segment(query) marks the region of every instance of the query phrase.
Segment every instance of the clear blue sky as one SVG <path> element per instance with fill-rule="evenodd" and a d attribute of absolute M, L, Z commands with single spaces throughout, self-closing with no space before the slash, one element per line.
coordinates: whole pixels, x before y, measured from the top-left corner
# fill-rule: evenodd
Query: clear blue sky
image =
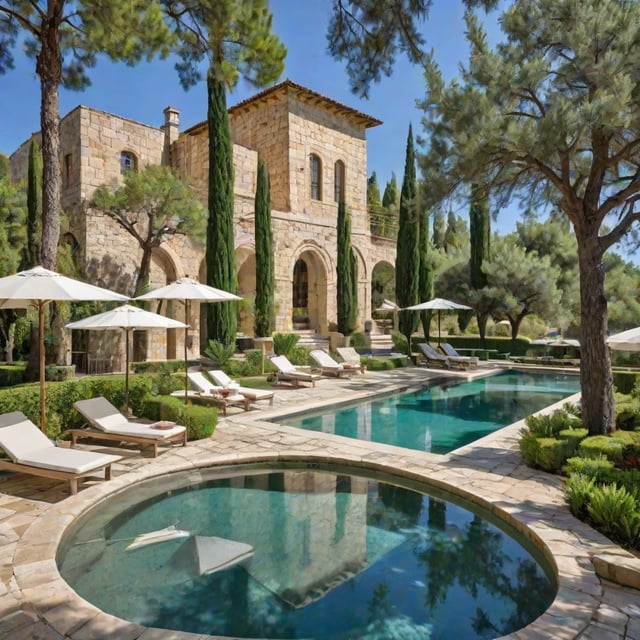
<path fill-rule="evenodd" d="M 421 134 L 420 115 L 414 103 L 423 96 L 425 85 L 420 68 L 412 67 L 402 56 L 397 59 L 392 76 L 373 86 L 368 100 L 359 99 L 350 91 L 344 65 L 331 59 L 327 53 L 326 29 L 331 10 L 330 0 L 270 0 L 270 7 L 274 16 L 273 28 L 288 48 L 285 73 L 281 76 L 382 120 L 383 124 L 368 131 L 369 173 L 376 172 L 381 191 L 394 171 L 399 185 L 403 177 L 405 147 L 409 124 L 413 125 L 414 135 Z M 79 104 L 117 114 L 154 126 L 160 126 L 163 120 L 162 111 L 169 104 L 181 110 L 180 121 L 182 130 L 206 119 L 206 88 L 203 82 L 186 92 L 180 86 L 171 60 L 145 63 L 133 68 L 114 64 L 105 59 L 89 72 L 93 85 L 81 93 L 60 89 L 60 111 L 63 116 Z M 39 130 L 39 82 L 34 70 L 34 61 L 16 52 L 16 67 L 0 78 L 0 152 L 10 154 L 35 131 Z M 458 0 L 435 0 L 428 22 L 424 26 L 424 34 L 446 77 L 455 75 L 460 61 L 466 61 L 468 49 L 465 42 L 462 3 Z M 256 90 L 240 81 L 239 86 L 228 98 L 229 106 L 254 94 Z M 501 212 L 498 221 L 499 231 L 513 229 L 518 213 L 514 210 Z"/>

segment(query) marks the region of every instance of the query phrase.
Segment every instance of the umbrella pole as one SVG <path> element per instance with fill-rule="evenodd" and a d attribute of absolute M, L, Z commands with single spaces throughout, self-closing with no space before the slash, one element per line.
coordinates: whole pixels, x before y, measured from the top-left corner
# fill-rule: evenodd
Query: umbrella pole
<path fill-rule="evenodd" d="M 441 341 L 441 330 L 440 325 L 441 327 L 441 312 L 442 311 L 438 310 L 438 346 L 440 345 Z"/>
<path fill-rule="evenodd" d="M 42 432 L 46 432 L 46 405 L 45 376 L 44 323 L 44 302 L 40 302 L 38 305 L 39 325 L 39 365 L 40 395 L 40 427 Z"/>
<path fill-rule="evenodd" d="M 130 330 L 125 330 L 126 337 L 125 354 L 125 414 L 128 419 L 129 416 L 129 342 Z"/>
<path fill-rule="evenodd" d="M 184 383 L 184 399 L 186 405 L 188 401 L 188 354 L 187 345 L 188 341 L 189 319 L 189 300 L 185 298 L 185 323 L 184 348 L 184 364 L 185 368 Z"/>

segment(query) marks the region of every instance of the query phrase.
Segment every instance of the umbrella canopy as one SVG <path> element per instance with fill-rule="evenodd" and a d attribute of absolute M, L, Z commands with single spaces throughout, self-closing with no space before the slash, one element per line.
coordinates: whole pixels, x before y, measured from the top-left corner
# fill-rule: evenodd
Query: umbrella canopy
<path fill-rule="evenodd" d="M 411 306 L 406 308 L 406 310 L 416 311 L 431 310 L 436 310 L 438 313 L 438 344 L 440 344 L 441 338 L 440 323 L 441 319 L 440 315 L 442 311 L 446 311 L 467 310 L 472 308 L 469 306 L 457 303 L 453 301 L 441 298 L 435 298 L 426 302 Z"/>
<path fill-rule="evenodd" d="M 124 330 L 126 338 L 125 361 L 125 413 L 128 414 L 129 404 L 129 351 L 130 335 L 133 330 L 183 328 L 187 327 L 185 323 L 130 305 L 126 304 L 117 308 L 67 324 L 66 327 L 72 329 L 99 330 Z"/>
<path fill-rule="evenodd" d="M 606 342 L 609 347 L 614 350 L 627 351 L 640 351 L 640 326 L 617 334 L 615 334 L 607 338 Z"/>
<path fill-rule="evenodd" d="M 12 275 L 0 278 L 0 309 L 25 308 L 32 306 L 38 309 L 39 324 L 40 412 L 40 427 L 44 432 L 46 425 L 46 395 L 45 378 L 44 325 L 44 309 L 50 302 L 97 301 L 127 301 L 128 297 L 118 293 L 77 280 L 68 277 L 46 269 L 41 266 L 37 266 L 31 269 Z"/>
<path fill-rule="evenodd" d="M 185 276 L 169 284 L 137 297 L 136 300 L 183 300 L 185 307 L 185 318 L 188 322 L 190 301 L 205 303 L 235 301 L 243 299 L 232 293 L 203 284 L 192 278 Z M 187 323 L 185 327 L 184 349 L 185 371 L 185 403 L 188 398 L 188 386 L 187 365 L 188 359 L 187 348 L 189 327 Z"/>
<path fill-rule="evenodd" d="M 401 308 L 394 302 L 386 299 L 384 299 L 382 304 L 377 308 L 376 307 L 375 311 L 380 312 L 390 312 L 397 311 Z"/>

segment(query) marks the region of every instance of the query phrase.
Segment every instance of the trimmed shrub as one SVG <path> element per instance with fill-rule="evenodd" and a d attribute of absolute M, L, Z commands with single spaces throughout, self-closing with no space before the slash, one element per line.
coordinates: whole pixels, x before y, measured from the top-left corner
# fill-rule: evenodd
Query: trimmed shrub
<path fill-rule="evenodd" d="M 366 337 L 365 337 L 364 333 L 360 332 L 355 332 L 351 334 L 349 342 L 349 346 L 356 348 L 364 348 L 368 346 Z"/>
<path fill-rule="evenodd" d="M 590 436 L 581 441 L 578 447 L 578 455 L 583 457 L 594 458 L 605 457 L 615 463 L 621 462 L 624 445 L 621 441 L 605 435 L 598 435 L 596 436 Z"/>
<path fill-rule="evenodd" d="M 575 429 L 564 429 L 558 432 L 557 438 L 566 441 L 567 449 L 567 457 L 572 456 L 575 452 L 580 442 L 588 436 L 588 430 L 583 428 Z"/>
<path fill-rule="evenodd" d="M 12 365 L 4 365 L 0 367 L 0 387 L 7 387 L 22 384 L 25 382 L 25 364 L 23 363 Z"/>
<path fill-rule="evenodd" d="M 242 375 L 247 376 L 254 376 L 262 374 L 263 362 L 263 357 L 261 349 L 255 349 L 253 350 L 249 350 L 245 352 L 246 356 L 245 362 L 246 364 L 246 369 Z"/>
<path fill-rule="evenodd" d="M 148 361 L 131 363 L 132 370 L 137 374 L 148 373 L 146 374 L 165 373 L 174 373 L 178 371 L 183 371 L 185 366 L 184 360 L 169 360 L 167 361 Z"/>
<path fill-rule="evenodd" d="M 567 458 L 567 449 L 568 451 L 567 441 L 554 438 L 537 438 L 538 446 L 536 461 L 536 466 L 548 472 L 554 473 L 560 471 Z"/>
<path fill-rule="evenodd" d="M 314 362 L 310 359 L 309 352 L 305 347 L 299 346 L 294 346 L 289 353 L 288 358 L 292 364 L 300 366 L 310 365 Z"/>
<path fill-rule="evenodd" d="M 618 371 L 613 373 L 613 384 L 616 391 L 622 394 L 630 394 L 637 384 L 637 374 L 633 372 L 626 372 Z"/>
<path fill-rule="evenodd" d="M 536 435 L 523 429 L 521 432 L 521 437 L 519 444 L 520 453 L 524 464 L 529 467 L 536 467 L 539 449 L 538 438 Z"/>
<path fill-rule="evenodd" d="M 602 456 L 593 458 L 577 457 L 568 458 L 562 470 L 568 475 L 579 474 L 593 479 L 598 482 L 602 481 L 609 476 L 610 472 L 614 469 L 614 463 L 608 459 Z"/>
<path fill-rule="evenodd" d="M 187 428 L 187 437 L 189 441 L 211 437 L 214 431 L 218 420 L 217 408 L 189 403 L 185 405 L 182 400 L 169 396 L 159 396 L 157 397 L 148 397 L 143 404 L 142 410 L 145 416 L 152 420 L 168 420 L 181 424 Z"/>
<path fill-rule="evenodd" d="M 58 382 L 74 379 L 75 374 L 75 365 L 47 365 L 45 368 L 45 381 Z"/>

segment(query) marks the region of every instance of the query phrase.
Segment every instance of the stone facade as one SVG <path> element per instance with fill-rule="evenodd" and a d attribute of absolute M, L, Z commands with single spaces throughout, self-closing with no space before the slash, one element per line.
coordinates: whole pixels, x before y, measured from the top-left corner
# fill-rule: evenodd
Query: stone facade
<path fill-rule="evenodd" d="M 382 123 L 373 118 L 287 80 L 229 108 L 235 176 L 234 190 L 236 262 L 238 271 L 238 292 L 247 298 L 241 307 L 240 330 L 252 335 L 251 303 L 255 290 L 254 200 L 258 155 L 265 161 L 270 175 L 276 287 L 276 331 L 289 331 L 302 325 L 325 335 L 336 318 L 337 199 L 343 197 L 352 218 L 352 243 L 358 259 L 360 326 L 371 316 L 371 274 L 377 262 L 395 263 L 395 243 L 371 237 L 366 206 L 367 156 L 366 129 Z M 157 128 L 80 105 L 61 120 L 61 163 L 63 174 L 63 207 L 70 216 L 68 239 L 78 246 L 90 276 L 99 283 L 130 294 L 141 253 L 133 238 L 107 217 L 87 206 L 97 186 L 118 183 L 124 170 L 138 170 L 153 164 L 170 164 L 191 186 L 206 207 L 208 172 L 208 141 L 206 121 L 180 133 L 178 108 L 166 107 L 163 126 Z M 152 286 L 160 286 L 188 274 L 205 281 L 204 238 L 188 239 L 178 236 L 170 238 L 153 257 Z M 150 341 L 149 359 L 178 357 L 183 352 L 182 333 L 173 331 Z M 14 180 L 26 177 L 29 140 L 10 157 L 10 171 Z M 190 356 L 197 356 L 206 336 L 199 331 L 201 311 L 193 304 Z M 181 304 L 173 303 L 170 314 L 183 320 Z"/>

